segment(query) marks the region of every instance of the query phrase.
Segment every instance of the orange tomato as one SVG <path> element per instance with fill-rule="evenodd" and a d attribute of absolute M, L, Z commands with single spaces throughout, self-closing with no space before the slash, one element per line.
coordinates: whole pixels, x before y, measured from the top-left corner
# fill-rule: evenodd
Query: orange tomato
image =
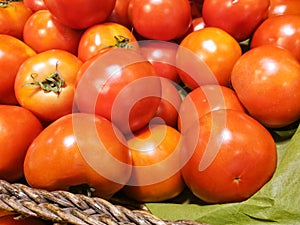
<path fill-rule="evenodd" d="M 177 65 L 181 68 L 187 68 L 189 71 L 182 71 L 182 69 L 178 70 L 180 78 L 189 88 L 193 89 L 201 85 L 208 84 L 215 84 L 217 83 L 224 86 L 229 86 L 230 82 L 230 74 L 235 63 L 242 53 L 239 43 L 230 35 L 221 29 L 213 27 L 207 27 L 189 34 L 181 41 L 177 56 Z M 212 73 L 212 75 L 203 73 L 203 70 L 199 69 L 198 64 L 201 61 L 206 64 Z"/>
<path fill-rule="evenodd" d="M 123 192 L 128 196 L 136 200 L 143 202 L 156 202 L 170 199 L 180 194 L 183 190 L 185 186 L 180 171 L 180 158 L 179 149 L 181 136 L 179 132 L 173 128 L 166 125 L 155 125 L 145 128 L 135 133 L 134 136 L 130 137 L 127 142 L 132 154 L 133 162 L 133 168 L 132 175 L 127 185 L 123 188 Z"/>

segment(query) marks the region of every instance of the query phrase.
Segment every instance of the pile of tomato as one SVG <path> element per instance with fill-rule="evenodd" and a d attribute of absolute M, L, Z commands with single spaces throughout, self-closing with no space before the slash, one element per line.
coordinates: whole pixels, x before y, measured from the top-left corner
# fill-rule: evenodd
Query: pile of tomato
<path fill-rule="evenodd" d="M 296 0 L 203 0 L 88 0 L 84 1 L 36 0 L 13 1 L 0 0 L 0 143 L 1 147 L 0 168 L 0 178 L 12 182 L 23 182 L 37 189 L 78 191 L 108 199 L 119 193 L 134 200 L 142 202 L 158 202 L 171 200 L 187 189 L 206 203 L 223 203 L 243 201 L 253 195 L 272 178 L 277 166 L 276 141 L 271 131 L 297 125 L 300 118 L 300 3 Z"/>

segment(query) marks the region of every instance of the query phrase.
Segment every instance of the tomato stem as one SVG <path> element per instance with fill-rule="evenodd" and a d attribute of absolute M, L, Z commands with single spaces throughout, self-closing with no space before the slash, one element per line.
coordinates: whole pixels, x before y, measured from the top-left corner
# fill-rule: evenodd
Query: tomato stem
<path fill-rule="evenodd" d="M 0 0 L 0 8 L 6 8 L 9 4 L 11 2 L 20 2 L 23 0 Z"/>
<path fill-rule="evenodd" d="M 43 90 L 47 92 L 53 92 L 59 95 L 62 90 L 62 88 L 65 84 L 65 81 L 63 77 L 58 70 L 58 63 L 56 63 L 56 67 L 55 72 L 46 77 L 45 80 L 41 81 L 37 80 L 36 77 L 39 74 L 33 73 L 31 74 L 31 78 L 32 78 L 34 82 L 28 83 L 23 85 L 26 86 L 33 85 L 38 86 Z"/>
<path fill-rule="evenodd" d="M 133 47 L 129 44 L 130 40 L 130 39 L 121 35 L 118 35 L 114 36 L 115 41 L 116 39 L 116 44 L 105 47 L 106 48 L 115 48 L 113 47 L 122 48 L 131 48 Z"/>

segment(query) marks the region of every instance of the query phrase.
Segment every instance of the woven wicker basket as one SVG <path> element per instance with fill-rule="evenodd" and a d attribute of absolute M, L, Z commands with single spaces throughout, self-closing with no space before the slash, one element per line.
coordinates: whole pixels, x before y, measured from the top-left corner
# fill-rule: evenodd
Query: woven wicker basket
<path fill-rule="evenodd" d="M 0 180 L 0 209 L 15 213 L 20 216 L 27 216 L 39 218 L 53 222 L 53 224 L 67 224 L 90 225 L 102 225 L 106 224 L 110 225 L 123 224 L 164 225 L 185 225 L 200 225 L 200 223 L 186 220 L 171 221 L 160 219 L 155 216 L 143 205 L 139 205 L 138 208 L 131 209 L 121 204 L 113 204 L 113 203 L 98 197 L 90 197 L 80 194 L 74 194 L 67 191 L 54 191 L 50 192 L 45 190 L 32 188 L 22 183 L 14 183 L 12 184 L 3 180 Z"/>

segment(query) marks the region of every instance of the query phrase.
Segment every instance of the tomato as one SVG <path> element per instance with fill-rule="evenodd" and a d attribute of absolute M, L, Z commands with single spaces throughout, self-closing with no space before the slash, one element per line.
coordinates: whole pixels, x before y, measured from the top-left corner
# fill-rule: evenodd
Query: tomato
<path fill-rule="evenodd" d="M 131 49 L 123 48 L 115 48 L 103 54 L 99 54 L 84 62 L 78 73 L 77 87 L 75 97 L 75 103 L 79 111 L 89 113 L 95 113 L 104 117 L 112 121 L 122 132 L 129 133 L 145 127 L 155 114 L 160 103 L 161 99 L 161 82 L 155 71 L 152 64 L 143 57 L 135 48 Z"/>
<path fill-rule="evenodd" d="M 183 144 L 182 155 L 193 154 L 182 169 L 182 174 L 185 182 L 194 195 L 206 202 L 211 203 L 216 203 L 239 202 L 247 199 L 259 190 L 265 183 L 269 181 L 276 169 L 277 161 L 277 156 L 276 145 L 268 130 L 257 121 L 246 114 L 235 110 L 225 109 L 220 109 L 206 114 L 199 119 L 199 123 L 195 123 L 182 137 Z"/>
<path fill-rule="evenodd" d="M 132 175 L 126 186 L 124 187 L 123 192 L 128 196 L 136 200 L 143 202 L 157 202 L 166 200 L 175 197 L 181 193 L 185 187 L 180 170 L 180 158 L 179 149 L 181 136 L 179 132 L 173 128 L 166 125 L 153 125 L 134 134 L 134 136 L 128 139 L 128 145 L 131 151 L 133 160 L 133 166 Z"/>
<path fill-rule="evenodd" d="M 23 35 L 24 42 L 33 48 L 37 52 L 41 52 L 52 49 L 60 49 L 65 50 L 77 55 L 77 51 L 82 32 L 78 30 L 75 30 L 64 25 L 63 25 L 53 18 L 48 10 L 39 10 L 29 17 L 27 21 L 24 26 Z"/>
<path fill-rule="evenodd" d="M 19 39 L 22 40 L 23 36 L 23 27 L 27 20 L 33 12 L 28 8 L 25 6 L 23 2 L 13 2 L 6 0 L 2 1 L 1 0 L 0 9 L 0 34 L 5 34 L 10 35 Z"/>
<path fill-rule="evenodd" d="M 268 14 L 268 17 L 276 16 L 281 15 L 300 15 L 300 2 L 297 0 L 270 0 L 270 6 Z"/>
<path fill-rule="evenodd" d="M 158 76 L 168 79 L 176 83 L 180 83 L 180 78 L 177 71 L 176 64 L 176 55 L 178 47 L 178 45 L 174 43 L 170 42 L 152 40 L 146 40 L 142 41 L 139 41 L 139 45 L 142 55 L 144 56 L 151 62 L 155 69 Z"/>
<path fill-rule="evenodd" d="M 49 224 L 45 221 L 41 219 L 33 217 L 20 217 L 22 218 L 15 216 L 17 215 L 8 215 L 6 216 L 0 217 L 0 225 L 35 225 L 45 225 Z"/>
<path fill-rule="evenodd" d="M 15 78 L 19 69 L 20 65 L 27 59 L 32 56 L 36 54 L 35 51 L 22 41 L 12 36 L 8 35 L 0 34 L 0 72 L 1 76 L 0 99 L 0 104 L 9 104 L 13 105 L 18 103 L 15 96 L 14 87 Z"/>
<path fill-rule="evenodd" d="M 116 2 L 114 8 L 112 12 L 108 18 L 107 21 L 112 22 L 114 22 L 122 25 L 128 28 L 131 28 L 132 24 L 128 14 L 128 9 L 130 0 L 116 0 Z"/>
<path fill-rule="evenodd" d="M 191 10 L 192 18 L 194 18 L 201 17 L 202 13 L 202 7 L 204 0 L 190 0 Z"/>
<path fill-rule="evenodd" d="M 300 15 L 280 15 L 282 16 L 271 17 L 264 21 L 256 30 L 252 38 L 250 48 L 254 48 L 258 46 L 268 44 L 278 46 L 286 49 L 293 53 L 300 63 L 300 45 L 299 41 L 300 35 Z"/>
<path fill-rule="evenodd" d="M 0 157 L 0 179 L 6 180 L 10 182 L 15 182 L 23 177 L 23 163 L 27 149 L 33 140 L 43 129 L 41 123 L 36 116 L 26 109 L 22 107 L 18 106 L 6 105 L 0 105 L 0 134 L 1 154 L 6 157 Z"/>
<path fill-rule="evenodd" d="M 230 82 L 230 77 L 231 71 L 235 63 L 242 53 L 239 43 L 230 35 L 221 29 L 213 27 L 207 27 L 189 34 L 181 41 L 177 56 L 177 66 L 180 67 L 178 71 L 181 79 L 185 85 L 192 89 L 204 84 L 214 84 L 218 83 L 224 86 L 229 86 Z M 199 59 L 205 63 L 213 74 L 204 75 L 203 70 L 199 69 Z M 180 68 L 188 68 L 190 72 L 184 71 Z M 195 57 L 198 61 L 195 62 Z M 192 51 L 193 56 L 190 55 Z"/>
<path fill-rule="evenodd" d="M 39 10 L 43 10 L 47 9 L 46 4 L 45 6 L 44 0 L 23 0 L 25 6 L 32 10 L 34 12 L 38 11 Z"/>
<path fill-rule="evenodd" d="M 203 4 L 202 11 L 202 15 L 206 26 L 211 27 L 217 27 L 222 29 L 227 32 L 231 35 L 238 41 L 242 41 L 250 37 L 251 35 L 263 20 L 267 18 L 270 0 L 234 0 L 236 1 L 228 0 L 205 0 Z"/>
<path fill-rule="evenodd" d="M 300 117 L 300 105 L 298 104 L 300 101 L 300 64 L 290 52 L 284 49 L 270 45 L 263 45 L 252 49 L 243 54 L 233 68 L 231 79 L 232 85 L 241 102 L 249 113 L 252 116 L 263 124 L 268 127 L 283 127 L 299 119 Z"/>
<path fill-rule="evenodd" d="M 77 73 L 80 68 L 82 63 L 75 55 L 63 50 L 53 49 L 34 55 L 23 62 L 16 76 L 15 83 L 15 94 L 19 104 L 24 107 L 30 110 L 42 120 L 51 122 L 62 116 L 72 112 Z"/>
<path fill-rule="evenodd" d="M 132 160 L 130 152 L 126 145 L 126 140 L 122 133 L 109 121 L 100 116 L 92 114 L 78 113 L 74 113 L 63 116 L 46 127 L 30 145 L 27 152 L 24 163 L 24 172 L 26 180 L 32 187 L 41 188 L 47 190 L 68 190 L 72 187 L 86 184 L 91 190 L 93 195 L 108 199 L 115 193 L 121 189 L 128 180 L 131 174 L 131 166 Z"/>
<path fill-rule="evenodd" d="M 115 5 L 116 0 L 88 0 L 84 1 L 80 0 L 67 1 L 55 0 L 43 0 L 47 8 L 56 19 L 63 24 L 72 28 L 79 29 L 85 29 L 93 25 L 104 22 L 108 17 L 111 13 Z"/>
<path fill-rule="evenodd" d="M 191 8 L 190 4 L 188 0 L 163 0 L 159 1 L 147 0 L 131 0 L 129 4 L 129 12 L 133 27 L 138 34 L 147 39 L 162 40 L 167 41 L 177 39 L 182 37 L 186 32 L 188 30 L 192 20 L 191 12 Z"/>
<path fill-rule="evenodd" d="M 222 109 L 232 109 L 240 111 L 245 113 L 245 110 L 234 91 L 228 87 L 217 85 L 204 85 L 197 88 L 188 93 L 186 97 L 185 97 L 180 105 L 179 110 L 178 124 L 178 128 L 183 134 L 191 126 L 203 116 L 207 113 L 217 110 Z"/>
<path fill-rule="evenodd" d="M 161 101 L 158 107 L 157 111 L 155 115 L 158 119 L 157 121 L 153 120 L 154 123 L 164 123 L 172 127 L 177 128 L 178 113 L 181 102 L 181 97 L 178 89 L 176 88 L 180 88 L 180 86 L 172 81 L 165 78 L 161 78 L 161 87 L 162 91 L 161 96 Z"/>
<path fill-rule="evenodd" d="M 108 48 L 121 47 L 125 48 L 127 47 L 129 48 L 133 46 L 129 43 L 136 42 L 136 38 L 128 28 L 120 24 L 112 22 L 106 22 L 108 23 L 103 23 L 92 26 L 87 29 L 83 34 L 80 40 L 78 48 L 78 56 L 83 62 L 95 55 Z"/>

